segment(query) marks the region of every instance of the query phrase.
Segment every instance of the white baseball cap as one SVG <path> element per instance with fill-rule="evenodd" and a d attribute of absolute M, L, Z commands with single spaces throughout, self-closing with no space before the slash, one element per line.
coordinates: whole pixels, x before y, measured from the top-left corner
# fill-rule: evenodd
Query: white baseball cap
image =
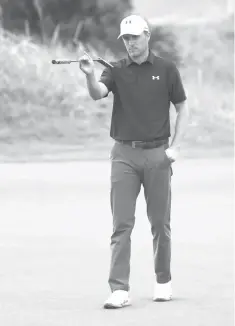
<path fill-rule="evenodd" d="M 118 39 L 125 34 L 138 35 L 142 34 L 142 32 L 147 31 L 149 31 L 149 28 L 147 23 L 141 16 L 135 15 L 130 15 L 122 20 L 120 26 L 120 34 L 118 37 Z"/>

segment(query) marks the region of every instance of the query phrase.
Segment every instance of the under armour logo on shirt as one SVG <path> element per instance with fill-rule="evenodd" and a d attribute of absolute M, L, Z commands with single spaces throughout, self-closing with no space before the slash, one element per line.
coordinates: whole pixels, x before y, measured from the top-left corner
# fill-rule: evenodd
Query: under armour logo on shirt
<path fill-rule="evenodd" d="M 160 76 L 152 76 L 152 80 L 156 80 L 154 79 L 160 80 Z"/>

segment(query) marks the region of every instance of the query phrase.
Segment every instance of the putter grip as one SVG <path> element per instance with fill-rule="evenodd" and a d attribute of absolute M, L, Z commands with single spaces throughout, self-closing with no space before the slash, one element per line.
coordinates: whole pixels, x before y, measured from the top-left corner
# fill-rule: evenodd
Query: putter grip
<path fill-rule="evenodd" d="M 52 64 L 69 64 L 72 62 L 69 60 L 52 60 Z"/>

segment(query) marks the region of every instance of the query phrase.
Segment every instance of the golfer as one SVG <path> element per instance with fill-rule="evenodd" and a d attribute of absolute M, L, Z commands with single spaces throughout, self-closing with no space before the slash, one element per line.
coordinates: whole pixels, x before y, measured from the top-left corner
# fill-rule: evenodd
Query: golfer
<path fill-rule="evenodd" d="M 111 150 L 111 186 L 110 197 L 113 220 L 113 232 L 111 238 L 111 261 L 109 278 L 108 282 L 111 290 L 111 295 L 104 304 L 104 308 L 120 308 L 131 304 L 129 280 L 130 271 L 131 235 L 134 226 L 136 201 L 142 184 L 146 201 L 147 213 L 153 238 L 154 270 L 156 276 L 153 286 L 153 301 L 168 301 L 172 299 L 171 254 L 171 229 L 170 225 L 171 205 L 171 188 L 172 164 L 177 158 L 180 148 L 180 144 L 188 123 L 188 108 L 186 102 L 186 95 L 179 72 L 174 63 L 155 55 L 149 47 L 150 33 L 149 26 L 145 19 L 137 15 L 131 15 L 122 20 L 118 38 L 122 38 L 128 55 L 117 62 L 112 62 L 114 68 L 105 68 L 98 81 L 94 73 L 94 62 L 89 56 L 85 55 L 80 59 L 80 68 L 86 76 L 88 91 L 93 100 L 97 100 L 107 97 L 110 91 L 114 95 L 110 135 L 114 140 L 114 144 Z M 177 117 L 174 135 L 170 144 L 170 122 L 169 115 L 170 103 L 174 104 L 177 113 Z"/>

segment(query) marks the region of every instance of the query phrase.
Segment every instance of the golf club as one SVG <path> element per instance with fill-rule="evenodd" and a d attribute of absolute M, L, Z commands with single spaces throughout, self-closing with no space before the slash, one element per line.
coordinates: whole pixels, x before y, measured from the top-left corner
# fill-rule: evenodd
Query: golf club
<path fill-rule="evenodd" d="M 70 64 L 72 63 L 79 62 L 79 60 L 52 60 L 52 64 Z M 108 62 L 105 60 L 99 57 L 97 59 L 93 59 L 93 61 L 101 63 L 103 66 L 113 68 L 113 65 Z"/>

